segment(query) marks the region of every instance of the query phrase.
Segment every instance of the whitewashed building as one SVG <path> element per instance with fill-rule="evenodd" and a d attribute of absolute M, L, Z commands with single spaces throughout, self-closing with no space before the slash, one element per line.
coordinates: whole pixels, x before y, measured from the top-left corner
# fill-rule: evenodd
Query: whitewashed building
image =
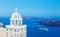
<path fill-rule="evenodd" d="M 26 29 L 27 25 L 23 25 L 22 23 L 22 19 L 23 20 L 21 16 L 17 11 L 17 7 L 14 13 L 13 13 L 11 18 L 10 19 L 10 25 L 6 25 L 5 27 L 7 28 L 1 27 L 0 28 L 0 37 L 27 37 L 27 30 Z"/>

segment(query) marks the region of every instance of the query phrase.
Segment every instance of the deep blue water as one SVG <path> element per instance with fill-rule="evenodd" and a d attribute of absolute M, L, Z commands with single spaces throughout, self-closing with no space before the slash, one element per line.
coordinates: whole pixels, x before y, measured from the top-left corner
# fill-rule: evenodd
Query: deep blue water
<path fill-rule="evenodd" d="M 40 19 L 34 18 L 36 19 L 23 19 L 23 24 L 26 24 L 27 26 L 27 37 L 60 37 L 60 27 L 53 27 L 40 24 L 38 21 L 42 20 Z M 5 18 L 1 19 L 0 20 L 1 22 L 5 24 L 3 25 L 9 25 L 10 23 L 10 21 L 8 17 L 7 19 Z M 44 30 L 40 30 L 37 28 L 36 27 L 36 26 L 40 26 L 42 28 L 47 28 L 48 30 L 49 31 Z"/>

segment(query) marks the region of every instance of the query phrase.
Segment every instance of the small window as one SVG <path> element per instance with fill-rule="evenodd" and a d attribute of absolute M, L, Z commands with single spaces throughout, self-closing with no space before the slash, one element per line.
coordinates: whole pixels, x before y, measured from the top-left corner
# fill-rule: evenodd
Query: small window
<path fill-rule="evenodd" d="M 21 34 L 20 34 L 20 37 L 24 36 Z"/>
<path fill-rule="evenodd" d="M 16 21 L 16 26 L 17 24 L 17 19 Z"/>
<path fill-rule="evenodd" d="M 11 29 L 10 29 L 11 31 L 13 30 Z"/>
<path fill-rule="evenodd" d="M 16 29 L 13 30 L 16 32 Z"/>

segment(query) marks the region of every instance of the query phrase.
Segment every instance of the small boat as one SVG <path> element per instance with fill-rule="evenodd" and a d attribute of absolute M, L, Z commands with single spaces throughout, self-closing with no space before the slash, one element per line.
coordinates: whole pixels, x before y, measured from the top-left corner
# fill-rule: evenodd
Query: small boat
<path fill-rule="evenodd" d="M 48 31 L 48 28 L 37 28 L 40 30 Z"/>
<path fill-rule="evenodd" d="M 44 25 L 53 26 L 60 26 L 60 20 L 49 20 L 47 21 L 40 21 L 39 23 Z"/>
<path fill-rule="evenodd" d="M 48 31 L 48 28 L 41 26 L 36 26 L 35 28 L 39 30 L 46 31 Z"/>

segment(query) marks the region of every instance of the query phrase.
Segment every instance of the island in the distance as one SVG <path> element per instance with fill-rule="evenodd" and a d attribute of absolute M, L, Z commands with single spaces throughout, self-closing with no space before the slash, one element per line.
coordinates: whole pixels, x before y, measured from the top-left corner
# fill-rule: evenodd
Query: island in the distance
<path fill-rule="evenodd" d="M 44 25 L 51 26 L 59 27 L 60 25 L 60 20 L 47 20 L 49 21 L 43 20 L 45 21 L 39 21 L 39 23 Z"/>

